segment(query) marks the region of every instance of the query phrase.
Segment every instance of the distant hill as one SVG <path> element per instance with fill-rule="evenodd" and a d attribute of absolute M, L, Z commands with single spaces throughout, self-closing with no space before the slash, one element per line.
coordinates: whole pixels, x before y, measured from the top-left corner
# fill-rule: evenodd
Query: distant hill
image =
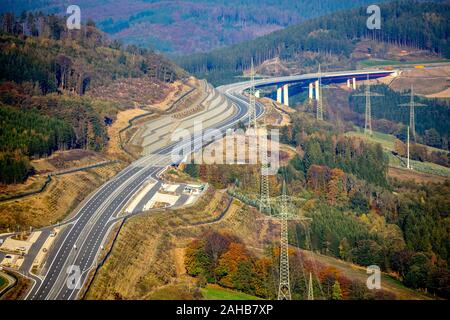
<path fill-rule="evenodd" d="M 293 62 L 302 67 L 299 72 L 316 70 L 318 62 L 321 62 L 325 70 L 354 67 L 358 56 L 371 56 L 379 43 L 400 47 L 407 47 L 418 51 L 422 50 L 438 56 L 450 57 L 450 45 L 448 38 L 450 31 L 450 3 L 426 3 L 410 1 L 396 1 L 381 5 L 382 26 L 380 30 L 368 30 L 366 24 L 368 16 L 365 7 L 338 12 L 324 17 L 318 17 L 256 39 L 204 54 L 196 54 L 179 59 L 179 63 L 188 71 L 200 77 L 205 77 L 216 85 L 232 81 L 234 76 L 239 75 L 249 67 L 252 58 L 258 64 L 279 57 L 284 64 Z"/>
<path fill-rule="evenodd" d="M 334 0 L 323 0 L 319 1 L 299 0 L 190 0 L 79 0 L 74 3 L 64 0 L 2 0 L 0 7 L 0 12 L 13 11 L 18 15 L 24 10 L 41 10 L 46 13 L 64 15 L 68 5 L 75 4 L 80 6 L 83 19 L 92 18 L 100 28 L 114 38 L 122 40 L 125 44 L 133 44 L 143 46 L 150 46 L 161 52 L 179 54 L 202 52 L 252 39 L 303 21 L 310 18 L 328 14 L 338 10 L 372 4 L 372 0 L 354 0 L 350 1 Z"/>

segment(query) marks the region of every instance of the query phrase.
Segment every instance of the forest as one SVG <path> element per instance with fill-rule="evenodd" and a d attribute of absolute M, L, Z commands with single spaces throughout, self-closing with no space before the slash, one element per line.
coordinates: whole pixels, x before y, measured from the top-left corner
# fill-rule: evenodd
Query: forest
<path fill-rule="evenodd" d="M 415 117 L 415 129 L 416 135 L 411 138 L 417 142 L 436 148 L 448 150 L 449 146 L 450 126 L 450 105 L 448 100 L 438 99 L 431 99 L 415 96 L 413 101 L 418 105 L 414 107 Z M 390 121 L 374 122 L 377 130 L 384 133 L 393 134 L 398 137 L 403 141 L 406 141 L 405 126 L 409 125 L 410 108 L 406 105 L 410 102 L 410 91 L 402 92 L 396 92 L 385 85 L 381 84 L 379 85 L 371 86 L 371 91 L 382 96 L 371 99 L 372 111 L 372 117 L 376 119 L 382 119 Z M 361 86 L 358 91 L 350 95 L 349 101 L 350 109 L 360 114 L 364 115 L 365 111 L 365 97 L 356 96 L 364 92 L 366 86 Z"/>
<path fill-rule="evenodd" d="M 265 249 L 264 255 L 259 257 L 252 253 L 242 240 L 229 233 L 210 231 L 190 243 L 186 251 L 185 266 L 188 274 L 198 278 L 201 286 L 211 283 L 220 285 L 224 287 L 241 291 L 259 297 L 267 299 L 276 299 L 277 287 L 279 276 L 279 248 L 268 245 Z M 304 275 L 310 272 L 315 272 L 313 279 L 313 289 L 315 296 L 320 299 L 339 300 L 382 299 L 394 299 L 393 294 L 382 290 L 370 292 L 363 283 L 349 279 L 338 270 L 309 260 L 302 252 L 291 250 L 290 255 L 290 275 L 292 283 L 292 299 L 306 300 L 307 296 L 305 289 L 307 285 Z"/>
<path fill-rule="evenodd" d="M 66 23 L 62 17 L 40 13 L 24 12 L 17 16 L 11 13 L 6 13 L 0 16 L 0 106 L 2 127 L 0 138 L 2 158 L 2 169 L 11 168 L 7 177 L 2 176 L 1 183 L 23 182 L 32 171 L 28 163 L 29 158 L 45 157 L 55 151 L 73 148 L 83 148 L 100 151 L 104 148 L 108 140 L 106 119 L 114 119 L 117 112 L 123 107 L 113 101 L 105 101 L 89 95 L 92 90 L 122 79 L 133 78 L 142 78 L 153 83 L 169 83 L 186 76 L 185 72 L 162 56 L 150 50 L 131 46 L 124 46 L 121 42 L 108 39 L 102 32 L 97 29 L 93 21 L 89 20 L 81 26 L 81 30 L 67 30 Z M 21 170 L 11 170 L 17 164 Z"/>
<path fill-rule="evenodd" d="M 319 58 L 314 61 L 304 61 L 313 64 L 312 68 L 317 69 L 317 63 L 324 63 L 328 56 L 332 55 L 337 57 L 339 64 L 327 66 L 329 70 L 342 68 L 344 58 L 350 63 L 350 55 L 360 40 L 365 39 L 371 39 L 387 43 L 427 50 L 440 54 L 445 57 L 450 57 L 450 46 L 447 40 L 450 29 L 449 24 L 444 22 L 450 20 L 450 5 L 446 3 L 426 3 L 407 0 L 401 0 L 380 5 L 382 13 L 382 30 L 368 30 L 366 26 L 367 14 L 365 8 L 346 10 L 322 17 L 315 18 L 256 39 L 225 48 L 202 54 L 196 54 L 178 59 L 179 64 L 187 70 L 199 77 L 205 77 L 216 85 L 233 81 L 233 77 L 239 75 L 250 67 L 251 58 L 258 65 L 269 59 L 279 57 L 283 60 L 299 59 L 306 52 L 317 53 Z"/>
<path fill-rule="evenodd" d="M 336 123 L 316 120 L 310 113 L 299 111 L 291 115 L 292 124 L 281 129 L 280 141 L 293 146 L 298 151 L 285 167 L 281 168 L 277 176 L 270 177 L 270 189 L 272 197 L 280 194 L 283 179 L 287 182 L 288 194 L 305 200 L 294 204 L 301 214 L 312 219 L 308 225 L 290 222 L 290 246 L 313 251 L 363 266 L 376 265 L 402 282 L 405 286 L 445 298 L 449 298 L 450 276 L 449 266 L 450 260 L 450 197 L 450 182 L 422 184 L 406 180 L 399 180 L 388 175 L 389 163 L 380 144 L 369 144 L 360 139 L 345 136 L 345 130 L 351 123 Z M 221 188 L 228 187 L 230 194 L 248 205 L 258 208 L 258 203 L 253 196 L 259 192 L 259 173 L 258 166 L 244 170 L 239 166 L 190 164 L 185 169 L 188 173 Z M 194 275 L 204 274 L 207 281 L 258 295 L 255 287 L 241 288 L 221 277 L 220 268 L 213 271 L 194 271 L 188 267 L 188 271 Z M 351 299 L 351 289 L 338 280 L 340 288 L 345 287 L 345 298 Z M 298 279 L 298 295 L 305 291 L 305 280 Z M 260 276 L 254 267 L 245 267 L 251 277 Z M 265 257 L 277 268 L 277 255 Z M 360 298 L 381 299 L 387 295 L 380 293 L 380 298 L 361 294 Z M 249 259 L 255 267 L 258 260 Z M 207 253 L 203 258 L 209 261 Z"/>
<path fill-rule="evenodd" d="M 196 52 L 207 52 L 216 48 L 234 44 L 246 40 L 251 39 L 300 22 L 310 18 L 348 8 L 371 4 L 370 0 L 355 0 L 351 1 L 329 0 L 314 1 L 302 0 L 232 0 L 226 1 L 218 0 L 114 0 L 113 7 L 110 0 L 78 0 L 76 4 L 81 7 L 86 17 L 95 17 L 98 28 L 112 37 L 120 40 L 127 44 L 153 48 L 158 51 L 173 55 L 184 55 Z M 56 0 L 3 0 L 3 5 L 0 9 L 0 13 L 7 8 L 19 14 L 23 11 L 42 11 L 46 13 L 64 13 L 66 8 L 63 2 Z"/>
<path fill-rule="evenodd" d="M 40 115 L 37 111 L 23 111 L 10 107 L 0 105 L 0 121 L 1 125 L 0 132 L 0 138 L 2 142 L 0 149 L 1 152 L 12 152 L 16 150 L 20 150 L 30 157 L 37 157 L 46 156 L 59 149 L 70 149 L 75 143 L 75 134 L 71 126 L 64 121 Z"/>

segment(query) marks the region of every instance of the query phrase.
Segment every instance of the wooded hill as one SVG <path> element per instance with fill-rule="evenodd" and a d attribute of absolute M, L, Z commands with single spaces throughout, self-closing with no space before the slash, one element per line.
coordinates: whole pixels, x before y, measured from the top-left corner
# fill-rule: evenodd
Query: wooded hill
<path fill-rule="evenodd" d="M 29 156 L 37 157 L 47 155 L 56 150 L 63 148 L 85 148 L 100 151 L 107 142 L 106 123 L 111 121 L 121 106 L 113 101 L 103 101 L 101 97 L 95 98 L 85 95 L 88 91 L 112 82 L 127 78 L 141 78 L 151 83 L 161 84 L 172 82 L 185 76 L 185 72 L 163 57 L 149 50 L 130 46 L 126 47 L 117 41 L 111 41 L 89 21 L 78 30 L 67 30 L 65 20 L 54 15 L 46 16 L 42 14 L 25 13 L 18 17 L 8 13 L 0 16 L 0 49 L 0 100 L 2 131 L 0 143 L 2 146 L 0 158 L 7 167 L 2 167 L 2 171 L 18 159 L 22 160 Z M 2 179 L 0 182 L 23 181 L 26 175 L 21 174 L 20 178 Z"/>
<path fill-rule="evenodd" d="M 415 117 L 416 141 L 440 149 L 449 149 L 450 124 L 450 106 L 449 102 L 441 99 L 429 99 L 416 96 L 414 101 L 420 105 L 415 107 Z M 409 119 L 410 107 L 405 105 L 410 102 L 409 92 L 400 93 L 392 90 L 386 85 L 371 86 L 371 91 L 381 94 L 381 97 L 371 99 L 372 109 L 372 116 L 376 119 L 382 119 L 390 121 L 375 121 L 375 129 L 384 133 L 393 134 L 402 140 L 406 142 L 406 126 L 409 125 Z M 350 108 L 363 116 L 365 111 L 365 97 L 356 96 L 364 92 L 365 88 L 364 86 L 359 89 L 357 93 L 351 95 L 349 101 Z M 364 126 L 364 122 L 361 123 L 357 121 L 357 125 Z"/>
<path fill-rule="evenodd" d="M 179 59 L 180 65 L 190 72 L 200 77 L 206 77 L 215 84 L 233 81 L 233 77 L 240 74 L 250 67 L 251 58 L 258 64 L 276 57 L 286 60 L 300 59 L 304 67 L 310 66 L 315 68 L 318 62 L 324 63 L 332 56 L 340 62 L 335 65 L 328 65 L 328 69 L 342 68 L 345 61 L 350 64 L 351 54 L 361 40 L 368 39 L 374 39 L 381 42 L 427 50 L 440 54 L 445 57 L 450 57 L 450 45 L 448 41 L 448 36 L 450 32 L 450 4 L 425 3 L 406 0 L 402 0 L 381 5 L 382 26 L 380 30 L 367 30 L 366 22 L 369 16 L 366 12 L 366 7 L 338 12 L 324 17 L 315 18 L 301 24 L 289 27 L 262 37 L 226 48 L 213 51 L 206 54 L 198 54 L 185 57 Z M 312 53 L 314 58 L 307 57 L 306 53 Z"/>
<path fill-rule="evenodd" d="M 124 43 L 152 47 L 161 52 L 182 55 L 198 52 L 207 52 L 216 48 L 234 44 L 247 40 L 252 39 L 303 21 L 310 18 L 331 13 L 343 9 L 372 4 L 370 0 L 355 0 L 351 1 L 331 0 L 312 1 L 306 0 L 230 0 L 225 2 L 221 0 L 97 0 L 79 0 L 75 3 L 82 9 L 82 17 L 95 17 L 97 25 L 100 29 L 116 39 L 121 39 Z M 3 0 L 0 9 L 0 13 L 7 8 L 19 14 L 23 11 L 37 10 L 47 13 L 57 13 L 64 14 L 69 3 L 59 0 Z"/>

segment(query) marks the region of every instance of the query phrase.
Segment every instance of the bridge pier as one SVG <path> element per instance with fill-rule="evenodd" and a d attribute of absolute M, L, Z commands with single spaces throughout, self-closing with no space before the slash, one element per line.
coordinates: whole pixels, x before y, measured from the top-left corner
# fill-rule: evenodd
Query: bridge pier
<path fill-rule="evenodd" d="M 353 84 L 353 90 L 356 90 L 357 89 L 356 84 L 356 80 L 355 76 L 352 80 Z"/>
<path fill-rule="evenodd" d="M 260 90 L 257 90 L 255 93 L 255 97 L 258 98 L 260 98 Z"/>
<path fill-rule="evenodd" d="M 351 89 L 351 80 L 349 79 L 347 79 L 347 88 L 350 89 Z"/>
<path fill-rule="evenodd" d="M 317 101 L 320 100 L 320 92 L 319 85 L 320 87 L 319 83 L 319 80 L 315 81 L 315 97 Z"/>
<path fill-rule="evenodd" d="M 309 100 L 313 100 L 314 96 L 314 85 L 313 83 L 309 83 Z"/>
<path fill-rule="evenodd" d="M 289 87 L 287 84 L 283 86 L 283 103 L 285 106 L 289 106 Z"/>
<path fill-rule="evenodd" d="M 282 87 L 279 87 L 277 90 L 277 102 L 281 104 L 282 102 Z"/>

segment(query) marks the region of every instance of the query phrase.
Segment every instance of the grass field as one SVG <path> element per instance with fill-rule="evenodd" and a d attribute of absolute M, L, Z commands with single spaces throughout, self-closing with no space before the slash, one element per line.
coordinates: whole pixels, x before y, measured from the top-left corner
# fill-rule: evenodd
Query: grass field
<path fill-rule="evenodd" d="M 345 135 L 352 137 L 356 137 L 364 139 L 374 143 L 378 143 L 382 145 L 383 148 L 389 150 L 389 151 L 393 151 L 395 147 L 395 137 L 391 135 L 386 134 L 374 131 L 372 136 L 366 136 L 362 128 L 356 127 L 356 131 L 349 132 Z"/>
<path fill-rule="evenodd" d="M 433 163 L 427 162 L 423 162 L 411 160 L 410 162 L 413 169 L 416 171 L 450 178 L 450 169 Z M 389 153 L 389 162 L 390 166 L 400 168 L 404 168 L 405 166 L 403 162 L 398 158 Z M 407 159 L 403 159 L 405 163 Z"/>
<path fill-rule="evenodd" d="M 385 60 L 368 60 L 360 61 L 359 64 L 363 67 L 387 66 L 408 65 L 418 65 L 436 63 L 445 63 L 450 61 L 445 59 L 439 60 L 429 60 L 407 61 Z"/>
<path fill-rule="evenodd" d="M 205 300 L 263 300 L 255 296 L 250 295 L 240 292 L 223 288 L 219 286 L 209 285 L 205 288 L 201 288 L 201 292 Z"/>
<path fill-rule="evenodd" d="M 395 137 L 391 135 L 378 132 L 374 131 L 372 136 L 366 136 L 364 133 L 362 128 L 356 127 L 354 131 L 346 133 L 347 136 L 360 138 L 373 143 L 377 143 L 381 144 L 384 149 L 388 151 L 386 153 L 389 158 L 389 165 L 392 167 L 401 168 L 405 168 L 406 159 L 402 162 L 399 158 L 392 155 L 390 151 L 393 151 L 395 148 Z M 450 177 L 450 169 L 433 163 L 427 162 L 423 162 L 411 160 L 411 164 L 414 169 L 419 172 L 435 175 L 446 177 Z M 427 146 L 428 151 L 443 151 L 438 149 Z"/>
<path fill-rule="evenodd" d="M 308 259 L 312 259 L 328 266 L 334 268 L 347 277 L 352 280 L 361 282 L 362 283 L 366 283 L 367 279 L 367 273 L 366 268 L 359 266 L 331 257 L 306 251 L 302 251 Z M 406 287 L 399 281 L 387 274 L 382 273 L 381 278 L 381 283 L 382 289 L 394 294 L 396 300 L 428 300 L 434 298 L 430 296 Z"/>

